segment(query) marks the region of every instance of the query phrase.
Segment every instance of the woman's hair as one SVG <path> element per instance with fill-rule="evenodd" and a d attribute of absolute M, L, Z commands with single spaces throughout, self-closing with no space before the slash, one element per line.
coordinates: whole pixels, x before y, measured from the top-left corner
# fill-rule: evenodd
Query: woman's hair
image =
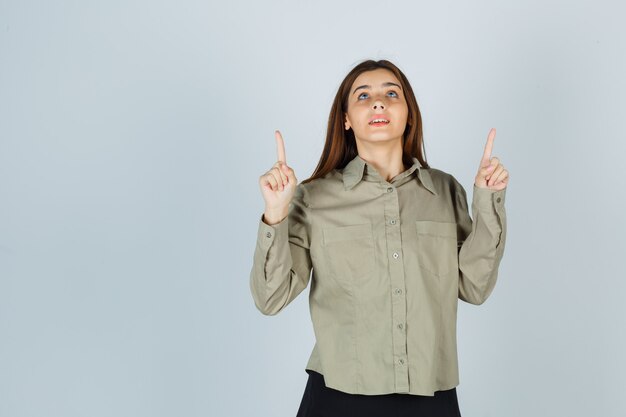
<path fill-rule="evenodd" d="M 415 96 L 408 80 L 401 70 L 388 60 L 367 60 L 360 63 L 348 73 L 340 85 L 333 102 L 329 117 L 325 145 L 317 166 L 311 176 L 300 182 L 305 183 L 324 176 L 336 168 L 342 168 L 358 155 L 353 129 L 344 130 L 344 120 L 348 107 L 348 102 L 350 89 L 355 80 L 361 73 L 382 68 L 391 71 L 401 83 L 402 88 L 408 108 L 407 124 L 403 136 L 403 162 L 406 167 L 413 164 L 412 157 L 416 157 L 424 168 L 429 168 L 425 158 L 423 139 L 421 115 Z"/>

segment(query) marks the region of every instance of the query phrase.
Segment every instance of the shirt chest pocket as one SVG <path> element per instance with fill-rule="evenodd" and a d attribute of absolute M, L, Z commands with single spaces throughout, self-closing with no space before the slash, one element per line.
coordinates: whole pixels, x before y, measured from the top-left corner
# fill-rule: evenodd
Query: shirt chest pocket
<path fill-rule="evenodd" d="M 362 224 L 327 227 L 323 229 L 323 240 L 322 245 L 330 267 L 337 281 L 341 284 L 350 288 L 356 283 L 363 282 L 371 278 L 374 274 L 375 260 L 375 249 L 371 222 Z"/>
<path fill-rule="evenodd" d="M 458 271 L 458 265 L 457 236 L 456 223 L 450 222 L 422 221 L 415 221 L 417 236 L 417 256 L 420 267 L 425 270 L 437 276 L 444 276 Z"/>

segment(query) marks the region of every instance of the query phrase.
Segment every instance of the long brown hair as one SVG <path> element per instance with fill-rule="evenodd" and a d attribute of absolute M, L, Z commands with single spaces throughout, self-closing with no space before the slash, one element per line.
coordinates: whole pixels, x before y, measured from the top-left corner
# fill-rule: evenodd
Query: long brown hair
<path fill-rule="evenodd" d="M 346 76 L 340 85 L 333 102 L 329 117 L 325 144 L 319 161 L 312 175 L 301 182 L 305 183 L 324 176 L 336 168 L 342 168 L 358 154 L 353 129 L 344 130 L 344 115 L 348 108 L 348 102 L 350 89 L 355 80 L 361 73 L 382 68 L 391 71 L 401 83 L 408 109 L 407 124 L 403 136 L 403 162 L 406 167 L 413 164 L 412 157 L 416 157 L 424 168 L 430 168 L 425 158 L 425 151 L 423 141 L 422 122 L 419 107 L 409 82 L 403 72 L 395 65 L 389 61 L 384 60 L 366 60 L 355 66 Z"/>

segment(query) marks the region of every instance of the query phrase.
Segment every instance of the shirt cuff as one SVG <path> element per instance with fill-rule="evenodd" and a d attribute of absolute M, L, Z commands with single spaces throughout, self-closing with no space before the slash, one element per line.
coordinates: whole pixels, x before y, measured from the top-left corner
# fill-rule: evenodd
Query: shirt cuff
<path fill-rule="evenodd" d="M 288 230 L 287 226 L 288 222 L 288 215 L 278 223 L 273 225 L 269 225 L 263 221 L 263 213 L 259 220 L 259 224 L 258 231 L 257 240 L 263 249 L 268 249 L 272 244 L 277 234 L 281 234 L 285 235 L 284 237 L 286 238 L 288 234 Z"/>
<path fill-rule="evenodd" d="M 474 203 L 479 210 L 490 211 L 494 209 L 499 212 L 499 209 L 504 206 L 505 200 L 506 188 L 499 190 L 492 190 L 485 188 L 477 187 L 474 183 L 473 190 L 473 197 Z"/>

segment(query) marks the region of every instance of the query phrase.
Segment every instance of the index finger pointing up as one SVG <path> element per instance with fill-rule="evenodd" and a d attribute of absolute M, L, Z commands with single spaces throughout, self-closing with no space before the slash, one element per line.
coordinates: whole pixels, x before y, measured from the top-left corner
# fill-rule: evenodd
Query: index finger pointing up
<path fill-rule="evenodd" d="M 481 163 L 482 166 L 489 165 L 493 146 L 493 142 L 496 134 L 496 132 L 495 128 L 492 128 L 489 133 L 485 147 Z"/>
<path fill-rule="evenodd" d="M 275 136 L 276 140 L 278 161 L 281 161 L 286 164 L 286 159 L 285 152 L 284 141 L 281 134 L 277 129 L 275 132 Z"/>

